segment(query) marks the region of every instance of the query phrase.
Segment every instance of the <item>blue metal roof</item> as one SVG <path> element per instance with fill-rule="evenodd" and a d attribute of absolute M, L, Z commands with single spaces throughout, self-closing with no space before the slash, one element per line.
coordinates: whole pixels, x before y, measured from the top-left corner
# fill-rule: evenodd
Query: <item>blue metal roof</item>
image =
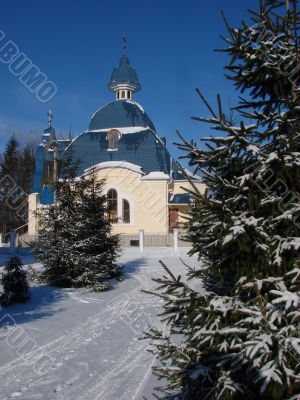
<path fill-rule="evenodd" d="M 54 144 L 56 144 L 58 153 L 57 154 L 57 159 L 59 160 L 63 158 L 64 154 L 64 152 L 67 147 L 71 142 L 71 140 L 70 139 L 66 139 L 64 140 L 54 140 L 51 144 L 53 145 L 47 150 L 47 151 L 45 155 L 45 161 L 53 161 L 54 159 Z"/>
<path fill-rule="evenodd" d="M 41 191 L 42 187 L 42 181 L 44 170 L 44 160 L 47 154 L 46 151 L 45 147 L 42 143 L 36 148 L 35 157 L 35 171 L 34 175 L 32 193 L 38 193 Z"/>
<path fill-rule="evenodd" d="M 169 204 L 175 204 L 173 205 L 180 204 L 189 204 L 191 200 L 191 197 L 189 193 L 180 193 L 182 194 L 169 195 Z"/>
<path fill-rule="evenodd" d="M 45 141 L 50 142 L 56 139 L 55 132 L 55 131 L 53 127 L 49 127 L 45 129 L 44 129 L 42 137 L 42 141 Z"/>
<path fill-rule="evenodd" d="M 43 188 L 42 192 L 40 196 L 40 204 L 47 205 L 53 204 L 54 202 L 54 193 L 52 187 L 48 185 L 45 185 Z"/>
<path fill-rule="evenodd" d="M 69 145 L 69 140 L 56 140 L 54 128 L 50 127 L 44 130 L 42 137 L 43 142 L 36 150 L 36 169 L 34 179 L 34 192 L 40 193 L 40 204 L 52 204 L 54 197 L 52 187 L 43 184 L 44 169 L 47 162 L 52 162 L 54 153 L 51 149 L 51 143 L 55 141 L 58 146 L 58 159 L 63 159 L 67 148 L 71 149 L 74 162 L 79 161 L 79 168 L 76 174 L 81 175 L 85 169 L 89 168 L 96 164 L 108 161 L 123 161 L 140 166 L 145 174 L 156 171 L 160 171 L 171 176 L 175 180 L 187 179 L 180 169 L 179 163 L 172 159 L 167 149 L 164 138 L 160 139 L 152 122 L 147 114 L 139 104 L 129 100 L 118 100 L 103 107 L 92 116 L 88 129 Z M 113 70 L 108 87 L 114 91 L 119 90 L 124 84 L 128 84 L 128 89 L 134 92 L 141 89 L 135 69 L 130 66 L 128 57 L 124 53 L 120 60 L 118 67 Z M 127 128 L 120 139 L 117 150 L 109 151 L 106 134 L 111 128 Z M 173 196 L 172 204 L 187 203 L 186 198 Z M 139 131 L 136 127 L 142 127 Z"/>
<path fill-rule="evenodd" d="M 118 84 L 124 83 L 133 84 L 135 87 L 135 91 L 136 91 L 140 90 L 140 86 L 137 75 L 135 69 L 130 66 L 129 60 L 125 53 L 123 55 L 120 60 L 118 68 L 114 68 L 114 69 L 112 73 L 110 82 L 108 85 L 109 87 L 114 86 Z"/>
<path fill-rule="evenodd" d="M 142 167 L 142 171 L 146 174 L 155 171 L 160 171 L 168 174 L 170 171 L 171 158 L 166 148 L 154 131 L 148 129 L 134 133 L 123 134 L 119 142 L 117 151 L 107 151 L 108 144 L 106 136 L 106 132 L 86 132 L 79 136 L 70 146 L 74 161 L 79 161 L 79 166 L 78 175 L 83 173 L 84 170 L 96 164 L 107 161 L 125 161 Z"/>
<path fill-rule="evenodd" d="M 125 100 L 119 100 L 109 104 L 105 106 L 99 110 L 93 115 L 89 125 L 88 130 L 91 131 L 102 129 L 124 127 L 136 127 L 134 126 L 148 127 L 155 131 L 155 128 L 152 122 L 146 113 L 147 112 L 142 111 L 141 107 L 135 103 L 131 101 Z"/>

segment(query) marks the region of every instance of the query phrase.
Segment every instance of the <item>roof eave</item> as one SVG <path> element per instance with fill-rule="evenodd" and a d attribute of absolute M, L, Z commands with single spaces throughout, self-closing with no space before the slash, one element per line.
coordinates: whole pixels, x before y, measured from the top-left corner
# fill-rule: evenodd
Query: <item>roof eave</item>
<path fill-rule="evenodd" d="M 127 89 L 132 91 L 137 92 L 141 90 L 141 85 L 138 83 L 127 81 L 123 82 L 111 82 L 107 85 L 110 90 L 114 92 L 118 90 Z"/>

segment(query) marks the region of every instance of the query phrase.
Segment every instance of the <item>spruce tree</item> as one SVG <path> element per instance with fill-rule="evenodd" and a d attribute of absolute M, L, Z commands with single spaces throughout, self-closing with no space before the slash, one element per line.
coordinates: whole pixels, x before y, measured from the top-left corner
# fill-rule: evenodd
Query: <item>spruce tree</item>
<path fill-rule="evenodd" d="M 175 276 L 165 264 L 166 275 L 155 280 L 159 285 L 155 294 L 165 299 L 163 315 L 170 329 L 170 334 L 152 328 L 144 334 L 152 343 L 152 351 L 159 357 L 161 365 L 155 368 L 155 373 L 169 381 L 167 386 L 160 388 L 164 399 L 224 399 L 298 399 L 300 395 L 300 334 L 299 330 L 300 276 L 299 260 L 300 238 L 300 155 L 299 48 L 298 31 L 299 12 L 295 0 L 292 9 L 285 8 L 290 2 L 266 0 L 260 3 L 260 10 L 251 12 L 252 26 L 243 21 L 240 28 L 234 29 L 226 22 L 229 34 L 225 51 L 231 56 L 227 77 L 233 81 L 238 91 L 245 94 L 237 108 L 240 123 L 235 123 L 223 113 L 220 96 L 216 112 L 198 90 L 199 95 L 211 114 L 210 118 L 194 118 L 210 125 L 218 133 L 204 138 L 205 150 L 183 140 L 180 146 L 186 153 L 189 164 L 202 173 L 208 191 L 202 196 L 195 187 L 192 193 L 194 201 L 188 223 L 189 237 L 193 246 L 191 253 L 198 255 L 200 263 L 197 270 L 188 269 L 189 282 Z"/>
<path fill-rule="evenodd" d="M 72 235 L 73 242 L 72 247 L 72 252 L 75 272 L 74 281 L 76 286 L 92 286 L 94 290 L 102 290 L 107 287 L 109 278 L 120 276 L 120 268 L 115 262 L 117 257 L 120 253 L 118 236 L 111 234 L 111 223 L 108 218 L 106 196 L 102 194 L 103 190 L 104 181 L 97 181 L 95 174 L 92 170 L 90 174 L 80 179 L 77 188 L 78 203 L 74 217 L 74 231 Z"/>
<path fill-rule="evenodd" d="M 32 186 L 33 182 L 33 178 L 35 169 L 35 146 L 28 144 L 27 143 L 21 151 L 20 160 L 19 186 L 24 190 L 24 192 L 28 194 L 31 193 Z"/>
<path fill-rule="evenodd" d="M 72 160 L 72 156 L 68 154 L 62 168 L 62 176 L 54 185 L 57 201 L 52 205 L 41 210 L 39 214 L 41 229 L 39 233 L 39 237 L 34 249 L 38 260 L 43 263 L 43 270 L 40 276 L 41 280 L 55 286 L 70 287 L 87 287 L 97 291 L 103 290 L 109 287 L 109 280 L 120 275 L 120 269 L 116 262 L 119 253 L 118 236 L 111 233 L 111 223 L 108 218 L 106 197 L 103 193 L 103 181 L 97 180 L 93 172 L 81 177 L 76 177 L 76 164 Z"/>
<path fill-rule="evenodd" d="M 0 218 L 1 230 L 4 235 L 11 229 L 16 227 L 18 225 L 16 213 L 12 209 L 7 202 L 8 197 L 10 196 L 10 192 L 13 186 L 17 187 L 18 183 L 18 179 L 20 170 L 20 145 L 15 136 L 11 136 L 5 148 L 2 159 L 2 162 L 0 166 Z M 10 183 L 8 187 L 5 185 L 6 181 L 5 177 L 8 177 L 9 183 Z"/>
<path fill-rule="evenodd" d="M 34 151 L 35 147 L 27 143 L 22 149 L 16 137 L 12 136 L 7 143 L 5 150 L 0 160 L 0 230 L 4 235 L 11 229 L 23 226 L 26 221 L 26 212 L 24 204 L 26 200 L 26 196 L 31 192 L 35 165 L 34 158 Z M 16 203 L 13 202 L 15 196 Z M 18 233 L 23 233 L 20 229 Z M 18 201 L 20 208 L 17 207 Z M 27 230 L 24 226 L 23 231 Z"/>
<path fill-rule="evenodd" d="M 16 303 L 23 303 L 29 300 L 30 298 L 29 283 L 28 283 L 26 271 L 23 269 L 23 265 L 20 258 L 17 256 L 13 256 L 5 263 L 2 275 L 1 282 L 4 291 L 1 297 L 1 305 L 5 306 Z"/>
<path fill-rule="evenodd" d="M 20 159 L 20 145 L 18 141 L 15 136 L 11 136 L 6 146 L 5 150 L 3 154 L 3 161 L 1 165 L 2 169 L 2 173 L 5 174 L 10 175 L 12 178 L 17 180 L 19 175 Z"/>

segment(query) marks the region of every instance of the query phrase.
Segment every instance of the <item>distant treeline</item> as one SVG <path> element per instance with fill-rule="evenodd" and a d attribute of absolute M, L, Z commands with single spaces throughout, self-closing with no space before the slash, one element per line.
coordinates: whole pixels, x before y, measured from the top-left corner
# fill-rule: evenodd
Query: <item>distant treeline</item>
<path fill-rule="evenodd" d="M 35 159 L 34 155 L 36 146 L 32 144 L 28 144 L 21 146 L 17 139 L 13 135 L 7 143 L 3 154 L 0 154 L 0 233 L 6 235 L 9 230 L 20 227 L 26 223 L 26 207 L 23 206 L 26 202 L 26 195 L 30 193 L 33 185 L 33 176 L 35 168 Z M 27 230 L 26 226 L 18 232 L 21 233 Z"/>

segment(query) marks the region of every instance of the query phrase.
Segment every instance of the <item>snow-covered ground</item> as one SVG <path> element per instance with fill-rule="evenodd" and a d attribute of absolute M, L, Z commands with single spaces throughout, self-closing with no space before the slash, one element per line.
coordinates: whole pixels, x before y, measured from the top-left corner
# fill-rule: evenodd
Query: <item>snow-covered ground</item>
<path fill-rule="evenodd" d="M 158 324 L 157 314 L 161 309 L 161 302 L 158 298 L 142 293 L 141 289 L 152 289 L 155 285 L 150 278 L 162 275 L 162 268 L 158 262 L 161 258 L 175 274 L 184 273 L 186 269 L 178 257 L 173 255 L 171 249 L 147 249 L 143 255 L 138 255 L 136 249 L 127 250 L 120 259 L 120 263 L 124 265 L 124 280 L 117 282 L 112 290 L 102 293 L 94 293 L 81 289 L 63 289 L 41 285 L 31 284 L 32 300 L 28 303 L 13 306 L 0 310 L 0 400 L 10 399 L 35 400 L 141 400 L 145 397 L 149 400 L 153 400 L 152 389 L 157 383 L 155 378 L 151 374 L 151 367 L 155 361 L 153 357 L 147 350 L 147 343 L 138 339 L 149 324 Z M 198 263 L 196 258 L 189 258 L 182 249 L 181 258 L 190 265 L 195 267 Z M 35 262 L 29 256 L 25 256 L 22 261 L 26 264 Z M 0 256 L 1 263 L 6 256 Z"/>

